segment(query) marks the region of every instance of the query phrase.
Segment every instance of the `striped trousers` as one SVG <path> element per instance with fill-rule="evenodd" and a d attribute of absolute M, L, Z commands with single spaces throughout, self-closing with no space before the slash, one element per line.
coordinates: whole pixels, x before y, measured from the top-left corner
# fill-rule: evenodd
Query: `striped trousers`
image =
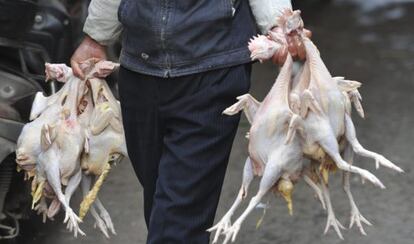
<path fill-rule="evenodd" d="M 230 116 L 222 115 L 224 109 L 236 102 L 236 97 L 247 92 L 250 85 L 251 64 L 245 64 L 181 77 L 163 78 L 140 74 L 121 67 L 119 75 L 119 91 L 128 153 L 137 176 L 144 189 L 144 213 L 148 231 L 147 244 L 205 244 L 209 242 L 209 234 L 205 230 L 212 226 L 232 145 L 241 115 Z"/>

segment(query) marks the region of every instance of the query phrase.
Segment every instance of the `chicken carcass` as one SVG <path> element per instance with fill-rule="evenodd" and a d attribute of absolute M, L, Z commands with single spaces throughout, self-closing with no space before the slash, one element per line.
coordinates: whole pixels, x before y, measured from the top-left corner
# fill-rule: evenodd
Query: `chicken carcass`
<path fill-rule="evenodd" d="M 290 194 L 292 187 L 292 181 L 296 181 L 299 177 L 303 169 L 301 144 L 296 136 L 289 144 L 285 143 L 288 130 L 288 126 L 293 113 L 289 106 L 289 96 L 291 73 L 293 61 L 291 56 L 288 53 L 287 58 L 275 83 L 255 113 L 247 117 L 252 118 L 252 122 L 249 135 L 249 145 L 248 147 L 249 157 L 245 164 L 244 170 L 243 183 L 236 201 L 232 208 L 217 225 L 209 229 L 210 232 L 216 230 L 215 242 L 218 238 L 218 236 L 222 231 L 226 236 L 224 243 L 234 241 L 240 229 L 241 225 L 248 215 L 260 202 L 265 195 L 273 189 L 290 201 Z M 254 175 L 262 176 L 258 193 L 252 198 L 247 208 L 239 218 L 231 226 L 230 221 L 231 216 L 243 198 L 246 197 L 248 187 Z M 230 108 L 224 111 L 229 114 Z"/>
<path fill-rule="evenodd" d="M 97 178 L 93 188 L 84 195 L 84 200 L 82 201 L 79 214 L 81 219 L 85 216 L 92 203 L 97 199 L 96 207 L 100 210 L 104 222 L 98 220 L 95 216 L 97 216 L 96 210 L 92 209 L 92 214 L 97 221 L 97 225 L 107 237 L 107 229 L 111 230 L 112 234 L 116 234 L 111 219 L 97 197 L 100 188 L 110 169 L 110 163 L 120 161 L 123 157 L 127 156 L 127 152 L 122 124 L 121 112 L 119 104 L 111 92 L 105 81 L 98 77 L 104 77 L 114 70 L 118 65 L 111 62 L 104 61 L 96 64 L 91 72 L 93 77 L 89 78 L 88 82 L 92 94 L 91 99 L 95 107 L 91 113 L 86 130 L 86 135 L 87 149 L 83 152 L 81 160 L 81 165 L 86 183 L 84 188 L 90 187 L 92 178 Z"/>
<path fill-rule="evenodd" d="M 81 155 L 99 151 L 90 157 L 101 156 L 98 160 L 109 160 L 121 158 L 115 153 L 119 152 L 126 156 L 125 146 L 120 146 L 122 150 L 115 146 L 103 148 L 95 143 L 90 149 L 89 141 L 85 136 L 90 134 L 90 123 L 94 117 L 97 122 L 100 118 L 94 115 L 96 111 L 108 110 L 103 103 L 103 99 L 109 98 L 110 106 L 117 106 L 110 111 L 115 111 L 117 121 L 110 120 L 110 124 L 118 134 L 116 138 L 109 136 L 112 132 L 103 126 L 98 132 L 95 128 L 93 132 L 96 137 L 102 136 L 101 140 L 109 140 L 118 146 L 124 144 L 119 104 L 115 99 L 104 81 L 99 79 L 101 86 L 105 87 L 105 97 L 102 99 L 102 91 L 96 93 L 99 98 L 94 100 L 92 87 L 89 79 L 104 78 L 118 66 L 106 61 L 89 60 L 81 65 L 88 78 L 84 81 L 73 76 L 71 69 L 63 64 L 46 64 L 46 79 L 55 79 L 65 83 L 58 92 L 48 97 L 44 97 L 41 93 L 37 94 L 32 107 L 31 114 L 32 121 L 25 126 L 19 138 L 16 161 L 22 169 L 26 170 L 30 176 L 34 176 L 32 183 L 33 208 L 43 215 L 44 222 L 47 217 L 52 219 L 62 205 L 66 211 L 65 221 L 68 229 L 73 232 L 76 237 L 78 233 L 85 235 L 79 227 L 81 220 L 74 212 L 70 206 L 70 200 L 81 181 L 81 177 L 85 178 L 82 188 L 86 196 L 89 191 L 91 183 L 87 183 L 90 177 L 81 168 Z M 92 214 L 101 231 L 108 237 L 107 229 L 115 233 L 109 214 L 98 199 L 94 203 L 96 193 L 93 200 L 88 202 L 94 204 Z M 97 216 L 95 207 L 99 210 L 101 214 Z M 52 200 L 48 207 L 48 199 Z M 103 155 L 109 155 L 106 159 Z"/>
<path fill-rule="evenodd" d="M 79 218 L 74 212 L 70 206 L 70 198 L 79 185 L 81 180 L 80 155 L 83 150 L 85 141 L 84 134 L 78 118 L 78 101 L 80 91 L 83 91 L 83 81 L 72 76 L 68 81 L 70 93 L 68 95 L 60 113 L 59 118 L 55 124 L 44 124 L 42 128 L 40 141 L 42 149 L 38 157 L 37 174 L 40 187 L 43 187 L 44 181 L 48 182 L 62 205 L 65 209 L 65 223 L 69 221 L 74 231 L 75 237 L 79 233 L 84 235 L 78 224 L 82 221 Z M 62 185 L 66 187 L 64 195 Z"/>
<path fill-rule="evenodd" d="M 266 36 L 259 36 L 253 39 L 249 45 L 252 52 L 252 58 L 262 60 L 271 58 L 278 63 L 284 63 L 277 80 L 261 104 L 248 94 L 236 98 L 240 101 L 225 110 L 223 114 L 232 115 L 243 109 L 251 125 L 249 136 L 248 158 L 244 167 L 242 185 L 236 200 L 230 209 L 219 222 L 208 231 L 217 231 L 213 241 L 217 241 L 220 234 L 225 234 L 224 243 L 235 240 L 241 225 L 251 211 L 258 205 L 265 194 L 272 190 L 281 194 L 287 202 L 290 210 L 292 205 L 291 194 L 295 182 L 302 177 L 313 189 L 328 212 L 328 218 L 325 233 L 332 225 L 340 238 L 344 238 L 339 230 L 344 228 L 335 217 L 327 184 L 329 171 L 338 169 L 344 172 L 344 189 L 351 203 L 351 227 L 355 222 L 362 233 L 365 234 L 361 223 L 371 224 L 359 213 L 350 191 L 349 174 L 355 172 L 379 187 L 384 188 L 383 184 L 369 171 L 352 165 L 353 151 L 357 154 L 375 159 L 378 168 L 380 164 L 402 173 L 400 168 L 381 155 L 367 150 L 361 146 L 355 135 L 355 129 L 350 116 L 352 102 L 360 115 L 365 116 L 360 102 L 361 98 L 357 90 L 360 85 L 358 82 L 346 80 L 342 77 L 332 77 L 320 57 L 317 49 L 309 38 L 309 32 L 304 30 L 299 11 L 287 9 L 279 20 L 279 24 Z M 254 175 L 262 176 L 258 193 L 251 200 L 247 208 L 232 225 L 231 218 L 235 210 L 246 196 L 248 187 Z M 292 55 L 306 60 L 300 72 L 292 80 Z"/>
<path fill-rule="evenodd" d="M 26 179 L 29 179 L 34 176 L 32 183 L 32 193 L 33 199 L 32 208 L 37 211 L 37 213 L 43 215 L 43 222 L 45 222 L 47 217 L 53 220 L 53 216 L 60 210 L 60 203 L 51 189 L 47 181 L 39 181 L 36 172 L 36 165 L 38 161 L 38 157 L 41 152 L 41 148 L 40 139 L 42 126 L 46 124 L 54 124 L 59 117 L 62 107 L 66 100 L 68 95 L 70 85 L 65 83 L 61 89 L 57 93 L 45 98 L 41 92 L 36 94 L 32 107 L 30 115 L 30 119 L 33 120 L 25 125 L 18 139 L 16 154 L 16 161 L 19 168 L 26 171 Z M 47 80 L 54 79 L 61 82 L 66 82 L 68 77 L 62 74 L 67 74 L 68 67 L 63 64 L 51 64 L 45 63 L 45 69 Z M 48 208 L 46 199 L 52 199 L 52 202 Z M 40 200 L 39 204 L 35 205 L 39 200 Z"/>
<path fill-rule="evenodd" d="M 108 229 L 114 234 L 116 234 L 111 218 L 104 206 L 97 197 L 98 191 L 105 178 L 109 171 L 108 167 L 110 161 L 116 161 L 121 159 L 120 155 L 126 156 L 126 151 L 119 105 L 103 78 L 113 72 L 119 65 L 111 62 L 92 59 L 82 64 L 81 68 L 87 73 L 86 84 L 78 106 L 79 120 L 85 134 L 85 146 L 81 156 L 82 180 L 82 188 L 84 199 L 81 205 L 79 217 L 82 220 L 90 207 L 95 223 L 105 236 L 109 238 Z M 90 190 L 93 179 L 95 175 L 100 177 L 96 182 L 93 188 Z M 107 119 L 114 129 L 107 128 L 104 123 Z M 70 224 L 67 228 L 71 229 L 74 227 Z M 115 116 L 100 116 L 110 114 Z M 96 209 L 100 210 L 98 214 Z"/>
<path fill-rule="evenodd" d="M 40 133 L 41 129 L 44 124 L 54 124 L 57 120 L 61 111 L 62 107 L 66 100 L 69 92 L 69 84 L 66 82 L 69 75 L 63 75 L 71 71 L 67 70 L 67 66 L 63 64 L 52 64 L 45 63 L 45 69 L 47 80 L 54 79 L 65 83 L 61 89 L 56 93 L 48 97 L 43 96 L 41 92 L 37 93 L 33 102 L 30 115 L 31 122 L 27 123 L 23 128 L 17 142 L 16 157 L 16 162 L 20 168 L 26 171 L 29 175 L 29 177 L 34 176 L 34 170 L 36 165 L 38 154 L 39 156 L 41 150 L 40 141 Z"/>

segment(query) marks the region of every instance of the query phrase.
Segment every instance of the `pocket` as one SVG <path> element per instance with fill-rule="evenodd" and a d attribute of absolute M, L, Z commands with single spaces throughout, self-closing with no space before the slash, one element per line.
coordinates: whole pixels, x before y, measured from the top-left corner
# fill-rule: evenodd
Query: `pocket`
<path fill-rule="evenodd" d="M 225 68 L 215 71 L 217 74 L 217 80 L 213 83 L 211 88 L 216 92 L 218 96 L 222 98 L 229 99 L 232 101 L 238 96 L 242 95 L 248 92 L 250 88 L 250 84 L 251 64 L 241 64 L 233 67 Z"/>

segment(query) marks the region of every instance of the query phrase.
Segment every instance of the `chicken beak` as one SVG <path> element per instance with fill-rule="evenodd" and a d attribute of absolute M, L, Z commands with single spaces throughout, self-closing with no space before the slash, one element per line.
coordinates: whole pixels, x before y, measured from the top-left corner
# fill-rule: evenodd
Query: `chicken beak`
<path fill-rule="evenodd" d="M 282 196 L 285 200 L 287 204 L 288 210 L 290 215 L 293 215 L 293 204 L 292 200 L 293 184 L 290 180 L 286 179 L 281 179 L 278 184 L 278 190 Z"/>

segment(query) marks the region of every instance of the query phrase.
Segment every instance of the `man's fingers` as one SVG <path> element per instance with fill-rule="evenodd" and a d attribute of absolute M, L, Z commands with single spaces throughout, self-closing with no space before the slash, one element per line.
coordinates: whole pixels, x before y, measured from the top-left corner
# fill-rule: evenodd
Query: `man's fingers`
<path fill-rule="evenodd" d="M 71 65 L 73 73 L 75 76 L 81 79 L 84 79 L 84 76 L 83 72 L 80 67 L 79 63 L 73 60 L 71 60 Z"/>
<path fill-rule="evenodd" d="M 93 65 L 100 60 L 106 60 L 106 47 L 100 44 L 87 35 L 76 50 L 71 59 L 71 65 L 74 76 L 75 76 L 81 79 L 85 79 L 85 72 L 90 72 L 87 69 L 93 67 L 90 65 Z"/>

